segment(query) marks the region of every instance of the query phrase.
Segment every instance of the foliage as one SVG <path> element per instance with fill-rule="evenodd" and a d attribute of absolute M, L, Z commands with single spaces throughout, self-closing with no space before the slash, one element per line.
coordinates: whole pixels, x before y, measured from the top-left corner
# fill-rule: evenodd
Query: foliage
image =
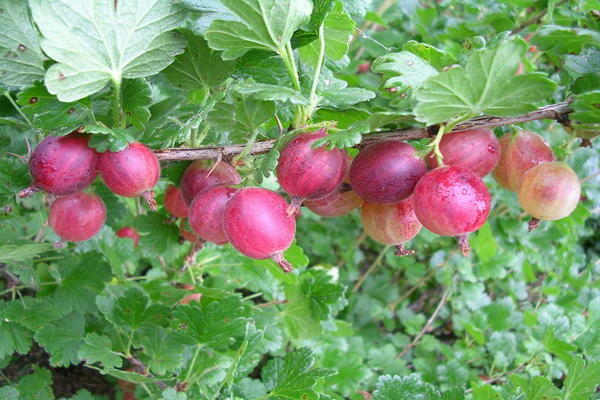
<path fill-rule="evenodd" d="M 576 148 L 578 137 L 592 140 L 600 131 L 600 24 L 597 1 L 469 0 L 420 1 L 360 0 L 0 0 L 0 382 L 0 398 L 12 400 L 48 399 L 97 400 L 109 398 L 83 382 L 74 382 L 68 395 L 55 394 L 61 367 L 95 372 L 116 389 L 120 400 L 131 389 L 137 399 L 360 400 L 553 400 L 599 399 L 600 371 L 599 154 L 597 148 Z M 563 100 L 571 102 L 568 120 L 535 120 L 512 126 L 539 132 L 582 179 L 582 201 L 570 216 L 527 233 L 527 221 L 514 195 L 485 178 L 495 202 L 487 225 L 471 236 L 472 256 L 460 256 L 454 240 L 423 231 L 410 245 L 416 256 L 396 258 L 391 248 L 364 237 L 356 211 L 345 217 L 324 220 L 305 208 L 297 222 L 296 242 L 284 254 L 296 271 L 286 275 L 271 260 L 251 260 L 228 246 L 205 245 L 193 262 L 187 261 L 192 245 L 180 238 L 180 229 L 161 204 L 167 184 L 178 184 L 186 162 L 165 163 L 156 191 L 160 209 L 148 212 L 138 199 L 121 198 L 109 192 L 99 180 L 90 187 L 107 203 L 108 222 L 94 238 L 59 249 L 50 245 L 58 239 L 46 223 L 50 197 L 42 192 L 21 200 L 14 195 L 28 184 L 26 159 L 32 146 L 48 135 L 63 135 L 80 128 L 92 135 L 90 145 L 100 152 L 121 150 L 135 140 L 154 148 L 248 146 L 233 161 L 243 178 L 243 184 L 279 189 L 273 174 L 282 146 L 298 131 L 326 127 L 331 133 L 315 145 L 349 150 L 382 131 L 455 123 L 479 116 L 514 117 Z M 114 235 L 123 226 L 132 226 L 142 235 L 138 246 Z M 254 142 L 273 140 L 273 149 L 257 156 L 249 151 Z M 181 305 L 181 300 L 192 292 L 201 294 L 200 300 Z M 497 127 L 496 135 L 508 134 L 510 127 Z M 33 358 L 47 352 L 47 364 Z M 122 380 L 135 384 L 125 391 Z M 414 141 L 421 150 L 428 142 Z"/>

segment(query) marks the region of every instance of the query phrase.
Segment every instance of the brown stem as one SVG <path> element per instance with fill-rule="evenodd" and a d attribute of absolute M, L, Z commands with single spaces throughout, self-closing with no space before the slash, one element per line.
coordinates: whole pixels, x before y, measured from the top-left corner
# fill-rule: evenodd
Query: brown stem
<path fill-rule="evenodd" d="M 273 261 L 279 265 L 282 269 L 284 272 L 288 273 L 293 271 L 293 267 L 284 257 L 282 252 L 278 252 L 271 257 Z"/>
<path fill-rule="evenodd" d="M 194 244 L 187 255 L 185 259 L 185 268 L 193 263 L 196 256 L 198 252 L 202 249 L 205 242 L 202 239 L 198 238 L 198 240 Z"/>
<path fill-rule="evenodd" d="M 286 211 L 288 216 L 293 216 L 291 215 L 299 214 L 302 203 L 304 199 L 300 197 L 294 196 L 293 195 L 291 199 L 291 203 L 288 207 Z"/>
<path fill-rule="evenodd" d="M 37 192 L 42 190 L 42 189 L 34 185 L 31 186 L 22 190 L 18 192 L 17 196 L 20 198 L 24 198 L 29 196 Z"/>
<path fill-rule="evenodd" d="M 459 246 L 461 252 L 465 257 L 469 255 L 471 250 L 471 249 L 469 241 L 468 234 L 464 234 L 466 235 L 461 235 L 457 237 Z"/>
<path fill-rule="evenodd" d="M 397 245 L 396 246 L 395 255 L 398 256 L 406 256 L 415 254 L 415 251 L 413 250 L 409 250 L 404 247 L 404 243 L 402 243 Z"/>
<path fill-rule="evenodd" d="M 525 115 L 504 118 L 487 116 L 480 116 L 464 122 L 456 126 L 453 131 L 461 131 L 478 128 L 489 128 L 544 119 L 558 119 L 572 111 L 567 101 L 542 107 Z M 245 143 L 226 146 L 213 146 L 198 148 L 169 148 L 154 151 L 159 160 L 186 160 L 209 159 L 217 159 L 220 155 L 226 159 L 241 153 L 247 147 Z M 363 147 L 378 140 L 389 138 L 408 140 L 432 137 L 438 129 L 434 126 L 429 129 L 422 127 L 408 128 L 383 132 L 374 132 L 364 135 L 362 142 L 356 147 Z M 275 140 L 256 141 L 251 147 L 248 154 L 258 155 L 268 152 L 275 144 Z"/>
<path fill-rule="evenodd" d="M 152 211 L 156 211 L 157 209 L 157 203 L 154 196 L 154 192 L 152 190 L 148 190 L 144 192 L 143 191 L 142 196 Z"/>
<path fill-rule="evenodd" d="M 528 223 L 528 231 L 530 232 L 539 227 L 540 220 L 532 217 L 530 221 Z"/>

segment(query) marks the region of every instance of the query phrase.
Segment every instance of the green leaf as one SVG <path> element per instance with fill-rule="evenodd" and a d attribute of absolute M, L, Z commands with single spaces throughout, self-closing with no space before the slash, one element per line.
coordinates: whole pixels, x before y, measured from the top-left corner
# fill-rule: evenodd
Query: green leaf
<path fill-rule="evenodd" d="M 149 356 L 150 360 L 146 365 L 154 374 L 162 375 L 174 371 L 181 366 L 184 360 L 181 356 L 184 349 L 184 345 L 176 339 L 174 335 L 161 327 L 155 326 L 144 330 L 139 333 L 139 344 L 143 347 L 145 355 Z"/>
<path fill-rule="evenodd" d="M 17 103 L 22 106 L 22 111 L 30 120 L 35 127 L 48 131 L 53 131 L 58 134 L 66 134 L 80 127 L 89 116 L 89 108 L 81 102 L 65 103 L 60 101 L 45 88 L 41 82 L 37 82 L 34 86 L 28 88 L 19 93 L 17 99 Z"/>
<path fill-rule="evenodd" d="M 7 386 L 0 388 L 0 398 L 4 399 L 5 400 L 19 400 L 19 392 L 16 388 L 8 386 Z"/>
<path fill-rule="evenodd" d="M 84 339 L 84 342 L 80 348 L 78 353 L 78 357 L 86 362 L 86 363 L 91 364 L 98 362 L 105 368 L 112 369 L 110 368 L 121 367 L 122 363 L 122 359 L 119 355 L 112 351 L 112 343 L 109 337 L 95 333 L 87 333 Z"/>
<path fill-rule="evenodd" d="M 68 398 L 70 399 L 64 398 L 59 399 L 61 400 L 96 400 L 96 396 L 95 398 L 89 391 L 85 389 L 82 389 L 77 392 L 75 396 Z"/>
<path fill-rule="evenodd" d="M 80 314 L 76 313 L 72 313 L 57 321 L 47 325 L 40 331 L 35 334 L 35 339 L 39 344 L 43 346 L 50 355 L 50 364 L 55 367 L 59 366 L 66 367 L 72 364 L 76 366 L 80 361 L 77 356 L 78 350 L 83 340 L 85 324 L 85 318 Z"/>
<path fill-rule="evenodd" d="M 574 112 L 569 116 L 574 120 L 579 122 L 596 124 L 600 123 L 600 90 L 596 90 L 577 95 L 572 105 Z"/>
<path fill-rule="evenodd" d="M 143 252 L 147 256 L 154 257 L 162 255 L 170 249 L 178 245 L 179 234 L 179 230 L 175 224 L 169 223 L 166 216 L 159 214 L 154 213 L 138 217 L 135 221 L 134 226 L 141 235 L 139 245 Z"/>
<path fill-rule="evenodd" d="M 14 321 L 29 329 L 36 331 L 40 330 L 50 322 L 59 319 L 66 311 L 59 307 L 47 298 L 41 298 L 25 297 L 19 300 L 14 300 L 6 303 L 6 308 L 4 314 L 5 322 Z"/>
<path fill-rule="evenodd" d="M 476 116 L 484 113 L 495 116 L 505 117 L 525 113 L 536 109 L 536 103 L 550 96 L 554 91 L 556 84 L 542 73 L 529 73 L 515 75 L 520 61 L 523 57 L 527 48 L 526 43 L 518 38 L 501 43 L 498 47 L 491 49 L 476 50 L 469 59 L 465 67 L 457 67 L 441 73 L 429 79 L 416 92 L 418 104 L 414 111 L 418 120 L 429 125 L 443 122 L 459 116 Z"/>
<path fill-rule="evenodd" d="M 347 108 L 352 105 L 360 102 L 367 101 L 375 97 L 375 93 L 366 89 L 354 87 L 348 87 L 348 83 L 345 81 L 334 77 L 332 72 L 324 68 L 321 73 L 317 89 L 318 101 L 319 106 L 337 108 Z"/>
<path fill-rule="evenodd" d="M 0 85 L 15 87 L 23 87 L 31 85 L 34 81 L 42 80 L 44 76 L 43 57 L 40 45 L 40 37 L 33 25 L 29 15 L 29 10 L 27 2 L 19 0 L 4 0 L 0 6 L 0 26 L 2 26 L 2 33 L 0 37 Z"/>
<path fill-rule="evenodd" d="M 245 82 L 234 85 L 231 89 L 244 96 L 254 96 L 257 100 L 274 101 L 284 103 L 288 103 L 300 105 L 305 105 L 309 103 L 308 99 L 300 93 L 292 88 L 264 83 L 249 82 Z"/>
<path fill-rule="evenodd" d="M 32 259 L 39 254 L 46 252 L 52 248 L 52 244 L 42 243 L 37 244 L 11 245 L 6 245 L 0 246 L 0 262 L 7 263 L 23 261 Z"/>
<path fill-rule="evenodd" d="M 350 126 L 346 129 L 333 132 L 329 132 L 327 136 L 316 141 L 313 145 L 315 147 L 327 146 L 328 149 L 339 148 L 347 148 L 352 147 L 360 143 L 362 139 L 362 134 L 370 132 L 370 126 L 368 121 L 360 121 Z"/>
<path fill-rule="evenodd" d="M 261 377 L 269 392 L 268 397 L 273 400 L 288 400 L 292 399 L 313 400 L 319 399 L 319 395 L 312 389 L 316 383 L 317 379 L 325 377 L 331 374 L 328 370 L 315 368 L 314 369 L 315 359 L 311 351 L 307 348 L 303 348 L 287 354 L 284 359 L 278 358 L 269 361 L 261 372 Z"/>
<path fill-rule="evenodd" d="M 410 40 L 404 44 L 403 49 L 414 54 L 436 69 L 440 70 L 455 63 L 456 61 L 453 56 L 429 44 Z"/>
<path fill-rule="evenodd" d="M 16 387 L 20 395 L 19 399 L 24 400 L 53 400 L 55 397 L 51 386 L 52 382 L 52 374 L 48 369 L 42 368 L 36 365 L 33 365 L 33 373 L 26 375 L 21 379 Z"/>
<path fill-rule="evenodd" d="M 160 304 L 151 304 L 147 294 L 143 291 L 137 288 L 131 288 L 126 291 L 122 297 L 117 298 L 112 309 L 112 320 L 116 326 L 123 328 L 127 327 L 135 331 L 141 327 L 161 324 L 166 321 L 170 313 L 167 306 Z"/>
<path fill-rule="evenodd" d="M 484 263 L 494 258 L 497 252 L 497 245 L 496 241 L 489 224 L 485 224 L 477 233 L 475 237 L 471 237 L 471 245 L 480 261 Z"/>
<path fill-rule="evenodd" d="M 593 48 L 584 49 L 580 54 L 574 55 L 570 54 L 565 56 L 564 67 L 571 77 L 576 78 L 589 74 L 600 75 L 600 50 Z"/>
<path fill-rule="evenodd" d="M 236 348 L 240 346 L 245 335 L 247 322 L 250 315 L 250 310 L 241 300 L 238 296 L 230 296 L 219 300 L 209 301 L 204 296 L 199 303 L 178 306 L 175 310 L 174 315 L 181 332 L 191 339 L 193 343 L 204 344 L 218 350 L 225 350 L 231 348 Z"/>
<path fill-rule="evenodd" d="M 31 331 L 25 328 L 16 322 L 10 321 L 6 315 L 6 304 L 4 301 L 0 301 L 0 336 L 3 340 L 0 340 L 0 359 L 4 358 L 11 355 L 16 352 L 20 354 L 24 354 L 28 353 L 32 345 L 32 335 Z"/>
<path fill-rule="evenodd" d="M 503 400 L 501 395 L 492 386 L 488 385 L 481 385 L 473 387 L 473 400 Z"/>
<path fill-rule="evenodd" d="M 46 71 L 45 83 L 50 93 L 56 94 L 60 101 L 73 101 L 90 95 L 99 91 L 111 81 L 120 83 L 123 78 L 136 78 L 154 75 L 173 62 L 173 57 L 183 51 L 185 40 L 171 31 L 179 24 L 182 16 L 181 10 L 169 0 L 157 0 L 149 2 L 127 1 L 118 2 L 116 9 L 114 0 L 32 0 L 30 4 L 35 22 L 44 37 L 42 48 L 46 54 L 57 62 Z"/>
<path fill-rule="evenodd" d="M 150 116 L 149 106 L 152 102 L 152 88 L 146 80 L 147 79 L 140 78 L 134 79 L 125 80 L 122 87 L 123 105 L 123 110 L 129 123 L 139 130 L 143 131 L 145 126 L 149 120 Z"/>
<path fill-rule="evenodd" d="M 390 53 L 377 58 L 373 63 L 371 68 L 374 72 L 383 74 L 383 88 L 399 88 L 406 89 L 419 87 L 429 78 L 438 74 L 437 70 L 420 57 L 409 51 L 404 51 L 396 53 Z"/>
<path fill-rule="evenodd" d="M 555 52 L 560 54 L 567 53 L 578 53 L 587 45 L 591 44 L 597 47 L 600 40 L 600 33 L 591 30 L 579 28 L 554 25 L 548 25 L 539 29 L 533 37 L 532 42 L 541 47 L 541 49 Z"/>
<path fill-rule="evenodd" d="M 583 356 L 577 355 L 572 361 L 568 368 L 562 391 L 563 399 L 566 400 L 588 400 L 592 394 L 596 392 L 596 387 L 600 385 L 600 362 L 596 361 L 586 363 L 582 357 Z"/>
<path fill-rule="evenodd" d="M 98 124 L 85 125 L 86 132 L 93 134 L 89 141 L 89 146 L 95 149 L 99 152 L 113 151 L 114 152 L 120 151 L 126 148 L 131 143 L 135 141 L 135 138 L 131 135 L 131 130 L 120 128 L 111 128 Z"/>
<path fill-rule="evenodd" d="M 254 164 L 254 178 L 258 184 L 262 183 L 263 178 L 268 178 L 277 165 L 280 153 L 275 149 L 271 149 L 268 153 L 254 157 L 253 166 Z"/>
<path fill-rule="evenodd" d="M 285 292 L 287 301 L 284 307 L 283 318 L 292 337 L 299 338 L 307 338 L 320 334 L 322 330 L 321 322 L 331 320 L 339 310 L 343 308 L 347 303 L 344 296 L 345 286 L 331 282 L 332 278 L 323 270 L 312 270 L 303 271 L 299 278 L 300 284 L 286 285 Z"/>
<path fill-rule="evenodd" d="M 179 392 L 173 388 L 168 388 L 163 391 L 161 400 L 187 400 L 187 394 L 183 393 L 184 392 Z"/>
<path fill-rule="evenodd" d="M 560 390 L 557 389 L 547 377 L 541 376 L 537 376 L 530 379 L 529 380 L 519 375 L 511 375 L 510 378 L 513 384 L 519 387 L 525 396 L 525 400 L 556 400 L 560 399 Z"/>
<path fill-rule="evenodd" d="M 251 49 L 265 50 L 276 52 L 283 51 L 293 34 L 298 28 L 309 20 L 312 10 L 312 2 L 308 0 L 220 0 L 220 2 L 236 16 L 236 20 L 224 20 L 220 19 L 213 21 L 205 35 L 209 45 L 213 49 L 223 51 L 222 58 L 226 60 L 231 60 L 241 56 Z"/>
<path fill-rule="evenodd" d="M 415 374 L 411 374 L 403 377 L 397 376 L 391 376 L 387 375 L 379 377 L 376 387 L 376 389 L 373 393 L 373 400 L 411 400 L 415 399 L 430 400 L 440 400 L 440 393 L 430 384 L 423 382 L 419 376 Z"/>
<path fill-rule="evenodd" d="M 170 83 L 179 88 L 189 90 L 201 89 L 205 87 L 214 87 L 222 84 L 229 78 L 233 71 L 235 64 L 234 62 L 222 60 L 221 53 L 211 49 L 205 39 L 188 30 L 179 31 L 187 40 L 188 45 L 184 53 L 177 56 L 172 64 L 165 69 L 164 73 Z"/>

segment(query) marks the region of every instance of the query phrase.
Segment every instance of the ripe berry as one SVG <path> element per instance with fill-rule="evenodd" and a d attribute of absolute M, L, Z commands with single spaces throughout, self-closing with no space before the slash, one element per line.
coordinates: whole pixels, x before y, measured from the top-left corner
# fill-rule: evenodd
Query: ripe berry
<path fill-rule="evenodd" d="M 361 220 L 366 233 L 373 239 L 384 244 L 396 246 L 396 254 L 401 256 L 404 255 L 414 254 L 414 251 L 409 251 L 405 249 L 403 244 L 416 236 L 420 231 L 422 227 L 415 214 L 412 202 L 412 198 L 408 198 L 398 203 L 389 205 L 380 204 L 364 203 L 361 210 Z"/>
<path fill-rule="evenodd" d="M 416 216 L 423 226 L 434 233 L 444 236 L 459 236 L 459 240 L 463 254 L 469 254 L 468 242 L 465 235 L 478 229 L 484 224 L 489 214 L 491 197 L 483 181 L 472 171 L 457 166 L 450 166 L 433 169 L 423 176 L 416 186 L 413 197 L 413 203 Z"/>
<path fill-rule="evenodd" d="M 175 217 L 182 218 L 186 218 L 188 215 L 188 207 L 183 198 L 181 191 L 177 186 L 169 185 L 166 190 L 164 200 L 165 207 L 169 213 Z"/>
<path fill-rule="evenodd" d="M 311 210 L 317 214 L 324 217 L 337 217 L 345 215 L 361 205 L 363 201 L 351 188 L 349 184 L 349 170 L 353 159 L 346 155 L 347 162 L 346 171 L 341 185 L 328 195 L 321 199 L 305 201 L 304 204 Z"/>
<path fill-rule="evenodd" d="M 579 180 L 576 174 L 568 165 L 558 162 L 544 163 L 531 168 L 523 176 L 518 193 L 518 199 L 523 209 L 534 218 L 530 224 L 530 230 L 536 228 L 538 220 L 555 220 L 563 218 L 567 216 L 576 208 L 580 198 L 581 189 Z"/>
<path fill-rule="evenodd" d="M 34 181 L 32 186 L 19 192 L 19 197 L 25 197 L 39 190 L 44 190 L 49 193 L 59 196 L 71 194 L 81 191 L 92 183 L 97 175 L 98 153 L 93 149 L 88 147 L 89 136 L 84 134 L 72 133 L 63 137 L 47 136 L 34 150 L 29 161 L 29 169 Z"/>
<path fill-rule="evenodd" d="M 295 218 L 287 213 L 288 204 L 283 197 L 276 193 L 266 189 L 253 187 L 239 190 L 231 197 L 225 208 L 223 219 L 224 230 L 229 241 L 240 253 L 255 259 L 261 259 L 272 258 L 286 272 L 292 271 L 292 266 L 283 258 L 283 252 L 292 244 L 295 234 Z"/>
<path fill-rule="evenodd" d="M 184 297 L 179 303 L 184 305 L 188 304 L 193 301 L 200 301 L 202 296 L 202 294 L 200 293 L 193 293 L 195 294 L 191 294 Z"/>
<path fill-rule="evenodd" d="M 492 130 L 486 129 L 476 129 L 466 131 L 449 133 L 443 136 L 439 146 L 441 152 L 443 156 L 443 161 L 445 165 L 459 166 L 475 172 L 478 176 L 483 177 L 492 171 L 496 166 L 500 158 L 499 142 Z M 428 165 L 432 168 L 438 167 L 437 159 L 433 153 L 428 154 L 427 161 Z"/>
<path fill-rule="evenodd" d="M 181 180 L 181 190 L 183 198 L 188 206 L 192 203 L 195 195 L 208 188 L 213 186 L 222 184 L 227 185 L 235 185 L 241 183 L 241 178 L 236 169 L 229 164 L 221 161 L 215 164 L 211 161 L 205 160 L 199 160 L 190 164 L 185 171 Z"/>
<path fill-rule="evenodd" d="M 536 165 L 546 162 L 552 162 L 555 158 L 552 149 L 547 145 L 542 137 L 534 132 L 526 131 L 521 131 L 514 135 L 508 134 L 500 138 L 500 160 L 493 172 L 493 176 L 498 183 L 507 190 L 513 191 L 517 192 L 523 176 L 525 172 Z"/>
<path fill-rule="evenodd" d="M 54 201 L 49 210 L 49 225 L 60 238 L 66 241 L 76 242 L 88 240 L 96 234 L 103 226 L 106 218 L 106 208 L 101 198 L 93 194 L 81 192 L 58 198 Z"/>
<path fill-rule="evenodd" d="M 226 186 L 215 186 L 198 194 L 193 200 L 189 210 L 189 221 L 192 228 L 198 235 L 201 239 L 221 245 L 228 242 L 227 238 L 223 229 L 223 213 L 226 205 L 230 198 L 238 189 L 233 188 Z"/>
<path fill-rule="evenodd" d="M 107 187 L 116 194 L 126 197 L 136 197 L 142 195 L 147 202 L 151 209 L 156 210 L 156 204 L 152 190 L 160 176 L 160 165 L 158 160 L 154 153 L 146 146 L 138 142 L 133 142 L 125 149 L 118 152 L 112 152 L 108 151 L 100 155 L 99 164 L 99 171 Z"/>
<path fill-rule="evenodd" d="M 131 227 L 124 227 L 122 228 L 116 232 L 116 236 L 122 238 L 128 238 L 133 240 L 134 242 L 134 247 L 137 247 L 139 243 L 140 237 L 140 236 L 136 229 Z"/>
<path fill-rule="evenodd" d="M 416 184 L 426 171 L 425 162 L 415 155 L 415 149 L 407 143 L 397 140 L 384 140 L 365 147 L 353 161 L 350 170 L 350 182 L 354 191 L 367 202 L 379 204 L 395 204 L 411 195 Z"/>
<path fill-rule="evenodd" d="M 342 181 L 346 170 L 346 153 L 340 149 L 328 150 L 322 147 L 311 148 L 315 141 L 326 136 L 325 129 L 315 132 L 302 133 L 287 143 L 281 153 L 276 170 L 278 182 L 285 191 L 292 196 L 292 204 L 290 212 L 296 212 L 304 199 L 317 199 L 325 197 L 336 189 Z"/>

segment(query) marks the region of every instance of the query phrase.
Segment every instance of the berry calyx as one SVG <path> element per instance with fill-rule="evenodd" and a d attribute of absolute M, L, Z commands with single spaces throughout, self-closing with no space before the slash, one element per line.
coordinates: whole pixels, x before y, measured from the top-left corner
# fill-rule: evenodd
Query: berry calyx
<path fill-rule="evenodd" d="M 223 228 L 223 214 L 227 203 L 231 197 L 238 189 L 226 186 L 214 186 L 198 194 L 193 200 L 189 210 L 189 222 L 194 232 L 202 239 L 220 245 L 229 242 Z"/>
<path fill-rule="evenodd" d="M 238 190 L 229 200 L 225 208 L 223 219 L 223 225 L 225 233 L 230 243 L 241 253 L 251 258 L 258 259 L 272 259 L 286 272 L 292 271 L 292 266 L 283 256 L 283 252 L 291 245 L 294 239 L 296 225 L 294 216 L 287 214 L 288 205 L 283 197 L 276 193 L 267 189 L 252 187 Z"/>
<path fill-rule="evenodd" d="M 128 238 L 134 241 L 134 247 L 137 247 L 139 243 L 140 237 L 140 236 L 136 229 L 132 227 L 123 227 L 116 232 L 116 236 L 122 238 Z"/>
<path fill-rule="evenodd" d="M 416 156 L 414 148 L 407 143 L 397 140 L 384 140 L 379 142 L 372 144 L 361 150 L 352 163 L 350 170 L 350 183 L 354 191 L 367 202 L 379 204 L 394 204 L 410 196 L 416 184 L 426 171 L 426 166 L 424 161 Z"/>
<path fill-rule="evenodd" d="M 177 186 L 169 185 L 165 191 L 164 204 L 167 211 L 173 216 L 179 218 L 186 218 L 188 215 L 188 206 L 185 202 L 181 193 L 181 191 Z"/>
<path fill-rule="evenodd" d="M 202 191 L 216 185 L 238 185 L 241 181 L 241 177 L 234 167 L 223 161 L 215 162 L 207 160 L 197 160 L 189 165 L 186 169 L 181 180 L 181 190 L 183 198 L 188 206 L 191 204 L 195 196 Z"/>
<path fill-rule="evenodd" d="M 415 214 L 412 202 L 412 198 L 408 198 L 398 203 L 389 205 L 383 204 L 364 203 L 361 209 L 361 220 L 366 233 L 373 239 L 380 243 L 396 246 L 396 255 L 403 256 L 415 253 L 404 248 L 404 243 L 414 238 L 420 231 L 422 227 Z"/>
<path fill-rule="evenodd" d="M 515 134 L 509 134 L 504 136 L 499 140 L 500 146 L 500 159 L 496 167 L 493 172 L 493 176 L 498 183 L 506 189 L 514 192 L 518 191 L 523 175 L 531 168 L 539 164 L 547 162 L 553 162 L 555 159 L 554 153 L 541 136 L 533 132 L 527 131 L 520 131 Z"/>
<path fill-rule="evenodd" d="M 54 195 L 61 196 L 75 193 L 84 189 L 92 183 L 97 175 L 98 153 L 88 146 L 89 136 L 85 134 L 71 133 L 65 136 L 48 136 L 42 140 L 32 153 L 29 162 L 29 169 L 33 179 L 33 185 L 19 192 L 18 196 L 22 198 L 30 195 L 37 191 L 42 190 Z"/>
<path fill-rule="evenodd" d="M 581 190 L 579 179 L 575 173 L 567 164 L 558 162 L 540 164 L 528 170 L 523 176 L 518 193 L 519 203 L 526 212 L 534 218 L 529 225 L 530 230 L 535 229 L 540 220 L 552 221 L 566 217 L 572 213 L 580 200 Z"/>
<path fill-rule="evenodd" d="M 106 208 L 101 198 L 96 195 L 81 192 L 57 198 L 50 207 L 48 217 L 49 225 L 58 236 L 64 241 L 77 242 L 88 240 L 96 234 L 103 227 L 106 217 Z"/>
<path fill-rule="evenodd" d="M 496 166 L 500 158 L 500 147 L 499 142 L 491 129 L 475 129 L 466 131 L 448 133 L 443 136 L 439 144 L 439 149 L 443 157 L 444 164 L 462 167 L 475 172 L 478 176 L 483 177 L 490 173 Z M 438 167 L 437 158 L 433 152 L 427 156 L 426 161 L 431 168 Z"/>
<path fill-rule="evenodd" d="M 146 146 L 138 142 L 130 143 L 124 150 L 113 152 L 108 151 L 100 155 L 99 162 L 99 172 L 107 187 L 113 192 L 121 196 L 128 197 L 135 197 L 142 196 L 146 201 L 152 210 L 156 210 L 157 206 L 152 189 L 156 184 L 160 176 L 160 164 L 155 154 Z"/>
<path fill-rule="evenodd" d="M 292 205 L 288 211 L 290 214 L 296 212 L 304 199 L 317 199 L 325 197 L 336 189 L 342 181 L 346 170 L 346 153 L 340 149 L 328 150 L 322 147 L 316 148 L 312 147 L 315 142 L 327 135 L 324 129 L 314 132 L 301 133 L 285 145 L 281 153 L 276 170 L 278 182 L 285 191 L 292 196 Z"/>
<path fill-rule="evenodd" d="M 491 197 L 483 181 L 472 171 L 457 166 L 448 166 L 432 170 L 423 176 L 416 186 L 413 196 L 413 204 L 416 216 L 423 226 L 434 233 L 444 236 L 462 236 L 479 229 L 485 222 L 489 214 Z M 468 253 L 468 242 L 463 238 L 461 242 L 463 253 Z"/>

